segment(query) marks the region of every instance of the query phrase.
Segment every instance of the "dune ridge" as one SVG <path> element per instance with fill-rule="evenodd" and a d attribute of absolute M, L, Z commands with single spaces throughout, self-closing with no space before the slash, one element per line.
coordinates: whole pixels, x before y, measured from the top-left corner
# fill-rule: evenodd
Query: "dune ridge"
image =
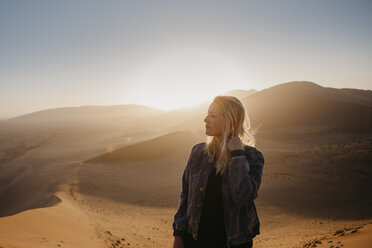
<path fill-rule="evenodd" d="M 88 160 L 84 161 L 85 163 L 108 162 L 122 162 L 127 161 L 150 160 L 154 160 L 162 158 L 171 157 L 183 156 L 188 150 L 184 147 L 190 147 L 191 145 L 202 141 L 201 136 L 198 135 L 190 131 L 180 131 L 171 133 L 146 141 L 127 146 L 98 156 Z"/>

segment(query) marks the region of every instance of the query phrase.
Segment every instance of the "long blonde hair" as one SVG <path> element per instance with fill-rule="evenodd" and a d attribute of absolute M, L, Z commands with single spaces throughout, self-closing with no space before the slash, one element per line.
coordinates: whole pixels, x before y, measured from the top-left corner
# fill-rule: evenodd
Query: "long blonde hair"
<path fill-rule="evenodd" d="M 209 162 L 213 162 L 218 150 L 218 145 L 221 152 L 219 157 L 216 163 L 216 174 L 220 173 L 221 175 L 225 173 L 228 163 L 231 157 L 230 151 L 227 145 L 230 137 L 234 136 L 238 136 L 241 140 L 243 144 L 253 146 L 255 145 L 255 139 L 253 135 L 258 131 L 256 130 L 251 130 L 249 118 L 247 113 L 243 105 L 240 100 L 235 97 L 231 96 L 216 96 L 213 100 L 213 102 L 217 107 L 222 115 L 224 122 L 223 128 L 223 132 L 221 136 L 220 144 L 215 136 L 208 136 L 207 139 L 206 151 L 209 157 Z"/>

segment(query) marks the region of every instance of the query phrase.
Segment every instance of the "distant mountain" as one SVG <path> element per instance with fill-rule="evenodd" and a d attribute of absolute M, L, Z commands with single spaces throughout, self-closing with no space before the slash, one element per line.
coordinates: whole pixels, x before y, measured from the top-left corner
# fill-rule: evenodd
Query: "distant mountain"
<path fill-rule="evenodd" d="M 150 116 L 154 114 L 158 114 L 162 112 L 153 108 L 145 106 L 133 104 L 129 104 L 125 105 L 103 106 L 91 106 L 69 107 L 50 109 L 34 112 L 10 119 L 8 122 L 68 122 L 91 121 L 96 121 L 100 120 L 107 121 L 114 120 L 112 119 L 120 120 L 124 118 L 129 118 L 143 116 Z"/>
<path fill-rule="evenodd" d="M 301 133 L 308 132 L 305 136 L 315 133 L 334 131 L 339 132 L 349 131 L 354 132 L 372 132 L 372 91 L 368 90 L 348 89 L 339 89 L 324 87 L 312 82 L 298 81 L 276 85 L 258 92 L 254 90 L 235 90 L 224 93 L 228 95 L 234 95 L 242 100 L 248 111 L 252 127 L 257 127 L 261 125 L 259 133 L 265 132 L 267 138 L 282 132 L 279 136 L 285 138 L 288 132 L 294 132 Z M 47 133 L 57 133 L 55 140 L 68 137 L 70 142 L 80 142 L 88 139 L 92 141 L 96 138 L 106 143 L 124 142 L 124 138 L 134 133 L 149 133 L 153 136 L 189 130 L 204 136 L 204 119 L 210 102 L 206 102 L 191 108 L 184 108 L 168 111 L 161 111 L 148 107 L 134 104 L 111 106 L 88 106 L 51 109 L 36 112 L 0 122 L 0 137 L 12 133 L 21 137 L 33 133 L 37 135 Z M 296 137 L 305 137 L 300 135 L 295 134 Z"/>
<path fill-rule="evenodd" d="M 204 115 L 207 111 L 209 103 L 205 102 L 193 107 L 181 108 L 164 112 L 159 114 L 155 116 L 151 116 L 145 117 L 139 122 L 126 130 L 131 133 L 133 132 L 146 131 L 152 130 L 150 131 L 167 132 L 165 133 L 184 130 L 196 130 L 201 128 L 199 127 L 204 127 L 203 121 Z"/>
<path fill-rule="evenodd" d="M 283 128 L 300 127 L 327 128 L 352 131 L 372 131 L 372 98 L 368 97 L 372 95 L 372 91 L 359 90 L 353 89 L 344 89 L 326 88 L 312 82 L 301 81 L 284 83 L 261 91 L 251 96 L 245 98 L 243 101 L 248 111 L 253 127 L 262 124 L 261 130 Z"/>
<path fill-rule="evenodd" d="M 203 137 L 190 131 L 182 131 L 178 132 L 171 133 L 158 137 L 142 142 L 120 148 L 116 150 L 109 152 L 103 154 L 83 162 L 88 163 L 96 163 L 119 162 L 129 161 L 150 160 L 155 160 L 165 158 L 176 158 L 183 157 L 191 151 L 191 147 L 197 143 L 203 142 Z"/>
<path fill-rule="evenodd" d="M 202 133 L 205 127 L 204 119 L 206 115 L 210 102 L 206 101 L 194 107 L 182 108 L 169 111 L 162 113 L 155 117 L 147 118 L 147 121 L 143 121 L 137 125 L 133 126 L 133 130 L 137 131 L 143 129 L 149 130 L 150 129 L 156 129 L 165 132 L 173 132 L 183 130 L 191 130 L 198 131 Z M 235 90 L 229 91 L 223 94 L 224 95 L 234 96 L 241 100 L 246 97 L 257 93 L 257 91 L 253 89 L 249 90 Z"/>
<path fill-rule="evenodd" d="M 258 92 L 259 91 L 257 91 L 253 89 L 247 90 L 242 90 L 239 89 L 235 90 L 229 91 L 223 94 L 224 95 L 233 96 L 239 99 L 240 100 L 241 100 Z"/>
<path fill-rule="evenodd" d="M 326 88 L 326 89 L 339 97 L 347 99 L 352 102 L 360 103 L 360 104 L 372 106 L 372 90 L 364 90 L 348 88 L 336 89 L 330 88 Z"/>

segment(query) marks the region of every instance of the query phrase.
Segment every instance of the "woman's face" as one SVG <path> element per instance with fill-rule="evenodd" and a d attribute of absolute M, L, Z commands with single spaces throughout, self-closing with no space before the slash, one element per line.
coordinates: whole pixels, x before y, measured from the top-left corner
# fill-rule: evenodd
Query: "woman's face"
<path fill-rule="evenodd" d="M 223 119 L 222 114 L 217 107 L 215 103 L 212 102 L 209 107 L 207 116 L 205 117 L 204 121 L 206 124 L 206 129 L 205 134 L 209 136 L 221 136 L 223 132 L 223 126 L 224 122 Z"/>

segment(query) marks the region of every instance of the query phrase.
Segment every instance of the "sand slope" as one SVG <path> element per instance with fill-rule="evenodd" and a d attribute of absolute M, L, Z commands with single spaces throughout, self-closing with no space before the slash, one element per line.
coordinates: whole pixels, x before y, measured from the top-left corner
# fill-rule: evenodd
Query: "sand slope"
<path fill-rule="evenodd" d="M 85 247 L 104 247 L 104 242 L 97 236 L 94 224 L 85 213 L 65 196 L 65 192 L 60 192 L 56 194 L 62 199 L 61 203 L 55 206 L 47 208 L 34 209 L 25 211 L 16 215 L 0 218 L 0 247 L 19 248 L 68 247 L 74 247 L 78 248 Z"/>
<path fill-rule="evenodd" d="M 0 124 L 0 237 L 0 247 L 153 247 L 157 248 L 172 247 L 172 224 L 181 187 L 181 177 L 192 145 L 204 140 L 203 117 L 207 104 L 198 107 L 157 113 L 150 109 L 140 107 L 86 108 L 51 110 Z M 249 96 L 245 102 L 256 110 L 257 116 L 252 110 L 252 120 L 265 122 L 265 126 L 257 136 L 257 146 L 266 157 L 262 183 L 256 203 L 262 226 L 261 233 L 254 241 L 256 248 L 295 247 L 328 247 L 338 242 L 346 245 L 365 244 L 369 241 L 372 207 L 370 179 L 372 175 L 372 135 L 370 131 L 370 91 L 328 89 L 309 82 L 283 84 Z M 93 158 L 99 158 L 93 163 L 82 163 Z M 120 113 L 126 108 L 129 113 Z M 292 98 L 294 91 L 297 98 Z M 167 156 L 171 152 L 174 156 Z"/>
<path fill-rule="evenodd" d="M 179 131 L 160 136 L 152 139 L 127 146 L 114 150 L 91 159 L 84 161 L 87 163 L 98 163 L 96 162 L 105 163 L 119 162 L 134 161 L 138 161 L 145 160 L 149 161 L 164 158 L 183 158 L 189 152 L 191 147 L 195 144 L 203 141 L 202 136 L 197 133 L 189 131 Z"/>

